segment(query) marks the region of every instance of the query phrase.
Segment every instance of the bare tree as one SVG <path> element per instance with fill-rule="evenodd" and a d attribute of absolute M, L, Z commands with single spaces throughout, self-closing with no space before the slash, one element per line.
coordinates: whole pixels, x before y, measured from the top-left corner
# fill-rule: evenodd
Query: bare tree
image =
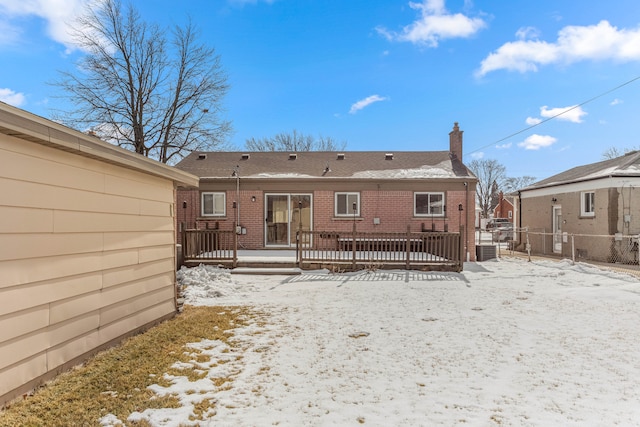
<path fill-rule="evenodd" d="M 626 148 L 621 151 L 621 150 L 615 147 L 609 147 L 602 155 L 602 157 L 606 160 L 607 160 L 622 156 L 627 154 L 633 152 L 640 150 L 640 147 L 638 147 Z"/>
<path fill-rule="evenodd" d="M 469 169 L 475 174 L 478 179 L 478 183 L 476 189 L 476 198 L 482 214 L 483 218 L 488 218 L 491 210 L 496 206 L 499 201 L 499 192 L 508 193 L 513 192 L 532 184 L 536 181 L 536 178 L 531 176 L 511 177 L 506 177 L 506 168 L 496 160 L 484 159 L 471 161 L 468 165 Z"/>
<path fill-rule="evenodd" d="M 536 182 L 536 178 L 532 176 L 524 176 L 520 177 L 508 177 L 503 181 L 501 189 L 504 193 L 511 193 L 526 187 Z"/>
<path fill-rule="evenodd" d="M 59 118 L 70 126 L 88 130 L 105 140 L 165 163 L 174 163 L 192 151 L 216 149 L 223 144 L 231 131 L 231 124 L 222 118 L 222 100 L 228 90 L 227 77 L 221 68 L 220 58 L 212 48 L 198 42 L 198 31 L 190 21 L 184 26 L 175 26 L 171 32 L 144 21 L 130 3 L 125 9 L 119 0 L 100 0 L 78 20 L 74 33 L 76 44 L 86 53 L 80 61 L 78 69 L 73 72 L 61 72 L 61 77 L 55 84 L 63 90 L 63 97 L 68 98 L 74 107 Z"/>
<path fill-rule="evenodd" d="M 492 203 L 496 195 L 495 193 L 500 184 L 506 177 L 505 175 L 506 171 L 505 167 L 495 160 L 483 159 L 478 160 L 472 160 L 468 165 L 469 169 L 475 174 L 478 179 L 478 183 L 476 187 L 476 197 L 483 217 L 487 218 L 492 207 Z"/>
<path fill-rule="evenodd" d="M 305 135 L 294 129 L 291 133 L 280 133 L 270 138 L 263 138 L 259 139 L 253 138 L 246 140 L 245 145 L 246 149 L 252 151 L 294 151 L 298 152 L 303 151 L 334 151 L 343 150 L 346 146 L 346 142 L 338 143 L 331 137 L 325 137 L 321 136 L 316 139 L 309 135 Z"/>

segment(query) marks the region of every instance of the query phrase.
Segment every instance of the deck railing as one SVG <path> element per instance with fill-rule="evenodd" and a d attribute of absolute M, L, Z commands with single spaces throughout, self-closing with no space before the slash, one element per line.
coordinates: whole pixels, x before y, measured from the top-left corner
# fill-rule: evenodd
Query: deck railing
<path fill-rule="evenodd" d="M 461 233 L 439 232 L 372 233 L 366 232 L 298 231 L 297 237 L 297 259 L 301 269 L 310 264 L 331 265 L 341 265 L 347 268 L 354 269 L 378 266 L 404 268 L 440 268 L 458 271 L 462 270 Z"/>
<path fill-rule="evenodd" d="M 297 231 L 296 262 L 300 268 L 337 267 L 353 270 L 368 268 L 394 268 L 462 271 L 463 254 L 462 233 L 442 232 L 419 232 L 389 233 L 320 231 Z M 237 248 L 238 244 L 237 234 L 231 230 L 207 229 L 203 230 L 187 229 L 183 231 L 182 253 L 185 263 L 218 262 L 236 267 L 238 262 Z"/>
<path fill-rule="evenodd" d="M 207 229 L 203 230 L 188 229 L 183 231 L 183 255 L 185 260 L 194 261 L 232 261 L 234 265 L 237 261 L 237 235 L 234 231 L 230 230 Z"/>

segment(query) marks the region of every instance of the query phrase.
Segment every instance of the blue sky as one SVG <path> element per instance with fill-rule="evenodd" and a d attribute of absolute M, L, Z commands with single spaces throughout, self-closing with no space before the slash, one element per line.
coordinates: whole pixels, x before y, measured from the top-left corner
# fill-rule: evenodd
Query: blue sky
<path fill-rule="evenodd" d="M 242 151 L 246 138 L 260 138 L 294 130 L 347 142 L 347 150 L 448 150 L 448 134 L 456 121 L 464 132 L 464 162 L 477 158 L 494 159 L 506 166 L 508 176 L 530 175 L 542 179 L 569 168 L 601 160 L 606 148 L 640 148 L 640 79 L 640 35 L 640 3 L 636 0 L 597 1 L 593 0 L 522 0 L 496 1 L 430 0 L 410 2 L 402 0 L 161 0 L 133 1 L 145 19 L 167 26 L 184 22 L 189 15 L 201 31 L 201 39 L 217 50 L 232 87 L 223 104 L 235 130 L 229 141 Z M 54 108 L 65 108 L 53 87 L 46 83 L 57 78 L 57 70 L 71 70 L 81 53 L 70 44 L 66 26 L 87 0 L 0 0 L 0 100 L 48 118 Z M 571 108 L 569 112 L 525 130 L 531 126 Z"/>

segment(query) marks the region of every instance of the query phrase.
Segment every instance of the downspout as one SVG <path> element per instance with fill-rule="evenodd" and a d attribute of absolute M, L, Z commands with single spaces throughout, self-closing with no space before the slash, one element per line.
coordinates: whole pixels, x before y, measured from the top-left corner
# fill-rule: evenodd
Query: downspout
<path fill-rule="evenodd" d="M 468 204 L 469 200 L 468 182 L 466 181 L 464 182 L 465 190 L 465 212 L 466 210 L 465 217 L 465 245 L 466 259 L 468 263 L 470 258 L 468 237 L 469 233 L 468 229 L 469 209 Z M 475 213 L 474 211 L 474 215 L 475 217 Z"/>
<path fill-rule="evenodd" d="M 236 176 L 236 188 L 237 208 L 237 220 L 236 224 L 239 228 L 240 224 L 240 196 L 239 191 L 240 185 L 240 181 L 239 172 Z M 236 232 L 237 234 L 237 229 Z"/>
<path fill-rule="evenodd" d="M 240 225 L 240 197 L 239 190 L 240 186 L 239 165 L 236 165 L 231 176 L 235 176 L 236 180 L 236 200 L 235 204 L 236 212 L 236 226 L 234 231 L 237 235 Z"/>
<path fill-rule="evenodd" d="M 516 231 L 518 228 L 522 228 L 522 205 L 521 192 L 522 191 L 518 190 L 518 222 L 516 227 L 515 228 Z M 518 233 L 518 242 L 522 241 L 521 240 L 520 237 L 520 233 Z"/>

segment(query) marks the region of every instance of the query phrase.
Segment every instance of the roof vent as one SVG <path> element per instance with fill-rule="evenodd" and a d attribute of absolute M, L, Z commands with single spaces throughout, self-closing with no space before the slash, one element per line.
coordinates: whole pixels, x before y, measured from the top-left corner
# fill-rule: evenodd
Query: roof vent
<path fill-rule="evenodd" d="M 289 160 L 295 160 L 297 159 L 297 155 L 296 153 L 292 153 L 290 154 L 289 155 Z"/>
<path fill-rule="evenodd" d="M 337 160 L 344 160 L 345 158 L 345 154 L 343 153 L 338 153 L 337 156 Z"/>
<path fill-rule="evenodd" d="M 386 153 L 385 156 L 385 160 L 393 160 L 394 154 L 392 153 Z"/>
<path fill-rule="evenodd" d="M 205 153 L 201 153 L 199 154 L 198 155 L 198 160 L 202 160 L 207 158 L 207 154 Z"/>
<path fill-rule="evenodd" d="M 250 158 L 250 154 L 248 153 L 244 153 L 241 155 L 241 159 L 244 160 L 248 160 Z"/>

